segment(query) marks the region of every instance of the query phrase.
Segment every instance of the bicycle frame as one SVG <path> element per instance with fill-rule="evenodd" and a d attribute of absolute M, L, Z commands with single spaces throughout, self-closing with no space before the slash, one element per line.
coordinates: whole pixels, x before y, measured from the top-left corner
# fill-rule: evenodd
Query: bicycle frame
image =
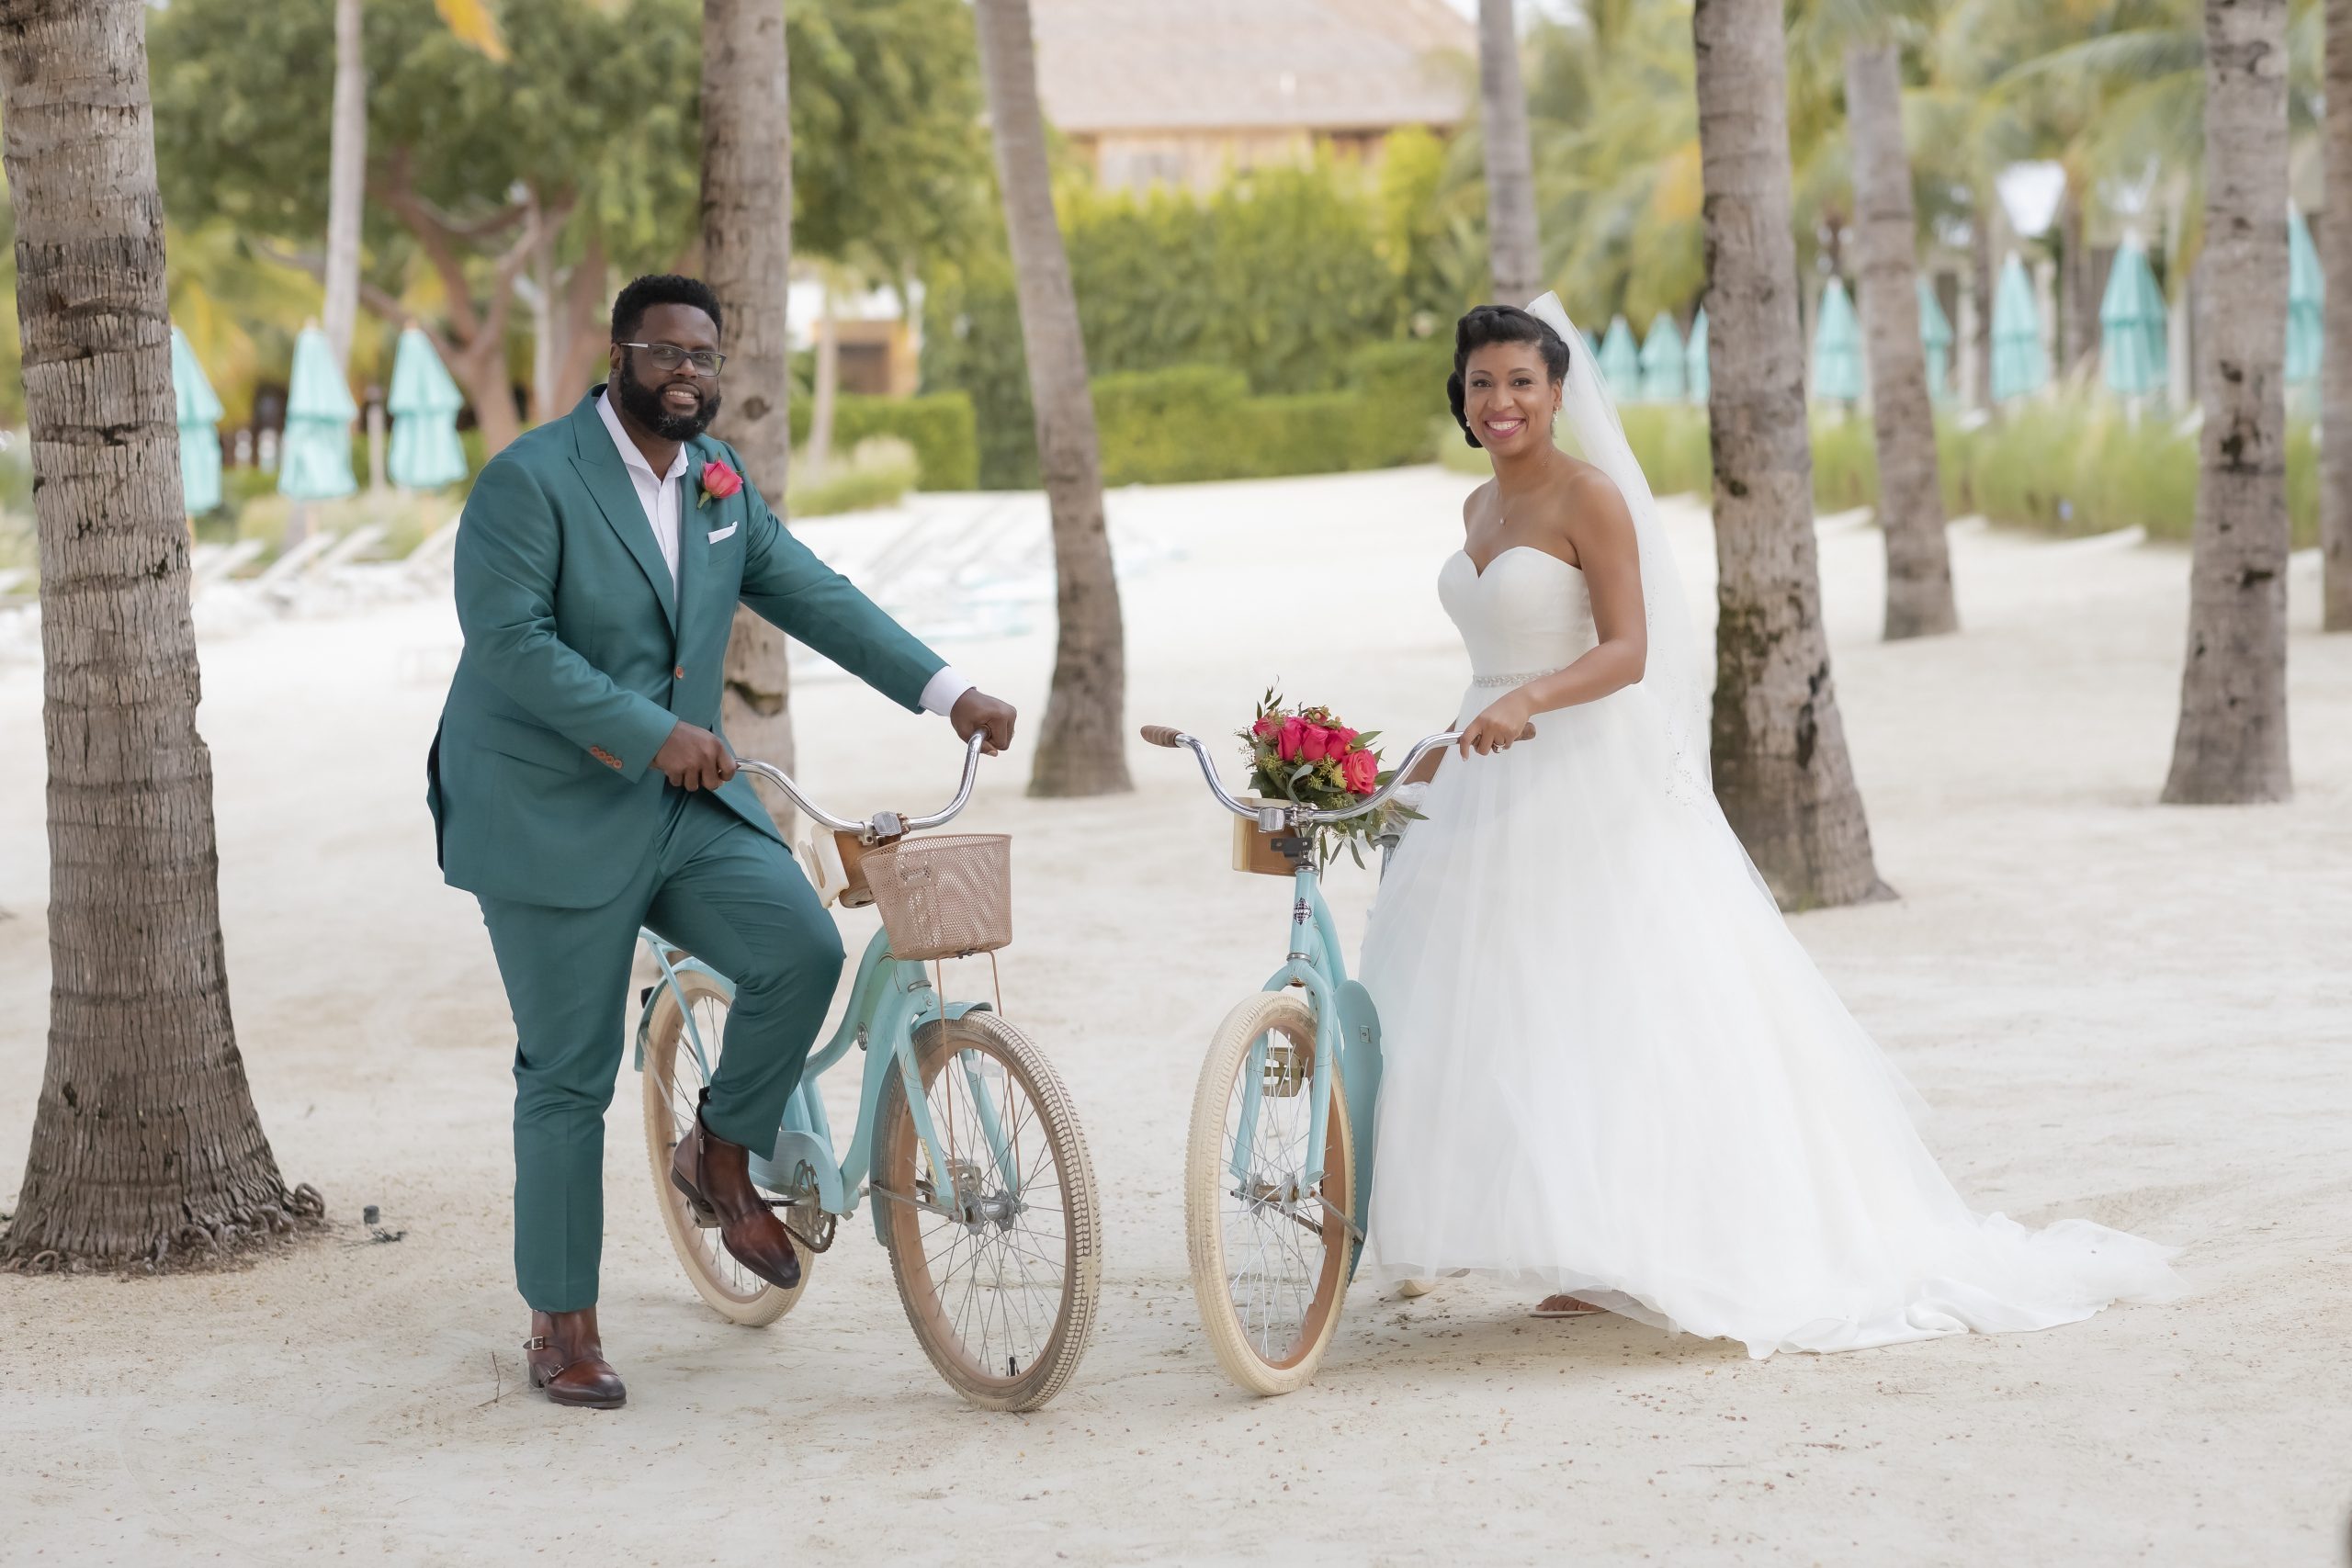
<path fill-rule="evenodd" d="M 1346 1094 L 1356 1154 L 1352 1213 L 1343 1217 L 1356 1243 L 1363 1238 L 1376 1155 L 1376 1108 L 1383 1066 L 1378 1013 L 1368 990 L 1347 975 L 1342 950 L 1310 852 L 1302 849 L 1292 860 L 1295 868 L 1289 942 L 1285 961 L 1262 987 L 1271 993 L 1296 986 L 1307 990 L 1317 1022 L 1307 1157 L 1310 1164 L 1287 1199 L 1299 1200 L 1322 1179 L 1334 1069 Z M 1422 758 L 1460 739 L 1458 731 L 1430 736 L 1412 746 L 1388 783 L 1367 799 L 1344 811 L 1317 811 L 1292 805 L 1245 806 L 1227 790 L 1206 750 L 1197 739 L 1169 727 L 1146 726 L 1141 736 L 1151 744 L 1192 751 L 1213 795 L 1230 813 L 1255 820 L 1261 831 L 1298 833 L 1302 829 L 1364 815 L 1387 803 Z M 1252 1045 L 1228 1171 L 1246 1185 L 1252 1178 L 1245 1155 L 1254 1145 L 1268 1047 L 1262 1035 Z M 1351 1278 L 1360 1247 L 1350 1251 L 1349 1267 Z"/>
<path fill-rule="evenodd" d="M 1366 1223 L 1376 1139 L 1374 1120 L 1383 1067 L 1377 1011 L 1366 988 L 1348 976 L 1341 943 L 1312 861 L 1302 861 L 1295 873 L 1287 957 L 1261 988 L 1272 993 L 1295 986 L 1306 989 L 1317 1021 L 1308 1139 L 1309 1168 L 1300 1177 L 1301 1193 L 1321 1180 L 1335 1067 L 1347 1099 L 1355 1142 L 1356 1177 L 1352 1213 L 1343 1218 L 1359 1242 Z M 1253 1043 L 1229 1169 L 1239 1181 L 1250 1177 L 1245 1155 L 1252 1146 L 1262 1093 L 1267 1041 L 1262 1035 Z"/>
<path fill-rule="evenodd" d="M 957 1020 L 989 1003 L 944 1001 L 923 964 L 890 958 L 887 933 L 877 930 L 860 957 L 846 1012 L 832 1036 L 811 1054 L 787 1106 L 773 1148 L 750 1155 L 750 1173 L 756 1187 L 812 1201 L 824 1213 L 849 1218 L 869 1188 L 873 1138 L 883 1094 L 894 1066 L 904 1089 L 914 1125 L 936 1173 L 950 1171 L 915 1061 L 914 1034 L 926 1021 Z M 684 1022 L 682 1046 L 693 1055 L 707 1083 L 715 1070 L 720 1042 L 704 1040 L 679 983 L 681 975 L 699 972 L 732 996 L 732 982 L 697 958 L 672 964 L 666 945 L 653 931 L 639 932 L 663 976 L 647 993 L 636 1033 L 635 1063 L 641 1072 L 656 1000 L 665 987 L 677 998 Z M 818 1080 L 845 1057 L 854 1045 L 867 1052 L 861 1077 L 858 1115 L 848 1149 L 838 1158 Z M 1017 1168 L 986 1087 L 975 1066 L 966 1063 L 968 1086 L 999 1174 L 1011 1183 Z M 887 1200 L 910 1202 L 958 1220 L 967 1217 L 937 1197 L 927 1204 L 913 1194 L 879 1193 Z M 878 1234 L 883 1221 L 878 1202 L 874 1219 Z"/>

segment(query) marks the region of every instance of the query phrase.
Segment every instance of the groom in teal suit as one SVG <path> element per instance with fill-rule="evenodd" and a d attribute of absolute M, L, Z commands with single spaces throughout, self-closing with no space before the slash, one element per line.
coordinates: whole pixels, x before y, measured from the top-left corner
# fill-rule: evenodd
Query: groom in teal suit
<path fill-rule="evenodd" d="M 524 434 L 484 468 L 465 505 L 455 554 L 456 599 L 465 645 L 428 761 L 428 795 L 447 882 L 477 895 L 515 1021 L 514 1253 L 518 1286 L 532 1312 L 531 1379 L 558 1403 L 610 1408 L 626 1398 L 621 1380 L 603 1357 L 595 1315 L 601 1242 L 603 1127 L 623 1050 L 625 998 L 640 924 L 726 973 L 738 987 L 718 1067 L 672 1178 L 718 1224 L 728 1251 L 758 1276 L 788 1288 L 799 1275 L 789 1236 L 749 1181 L 747 1151 L 770 1145 L 836 987 L 842 943 L 719 733 L 723 658 L 739 602 L 904 706 L 947 714 L 960 738 L 982 732 L 991 753 L 1011 742 L 1014 710 L 978 691 L 790 536 L 745 478 L 733 449 L 704 433 L 720 408 L 720 304 L 699 280 L 655 276 L 629 283 L 613 305 L 609 376 L 567 415 Z"/>

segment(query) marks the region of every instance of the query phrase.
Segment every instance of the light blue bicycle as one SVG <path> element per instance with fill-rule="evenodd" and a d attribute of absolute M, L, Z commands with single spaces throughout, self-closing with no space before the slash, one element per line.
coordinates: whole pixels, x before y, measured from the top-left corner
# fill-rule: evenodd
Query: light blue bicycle
<path fill-rule="evenodd" d="M 661 977 L 643 993 L 636 1045 L 650 1176 L 665 1230 L 698 1293 L 730 1321 L 760 1326 L 797 1305 L 842 1220 L 871 1192 L 875 1224 L 916 1338 L 946 1382 L 979 1407 L 1025 1412 L 1046 1404 L 1075 1371 L 1091 1326 L 1099 1287 L 1099 1213 L 1090 1159 L 1068 1092 L 1046 1057 L 988 1002 L 947 1000 L 923 961 L 994 949 L 1010 939 L 1009 876 L 1003 839 L 910 837 L 951 820 L 970 799 L 982 742 L 974 737 L 955 801 L 931 817 L 842 820 L 815 806 L 780 769 L 742 759 L 738 767 L 775 785 L 821 829 L 801 852 L 821 898 L 848 907 L 879 904 L 885 920 L 858 960 L 847 1010 L 832 1038 L 812 1054 L 770 1150 L 752 1155 L 751 1173 L 801 1247 L 800 1283 L 785 1290 L 750 1274 L 729 1255 L 669 1177 L 673 1150 L 694 1123 L 700 1091 L 713 1073 L 734 988 L 723 975 L 642 931 Z M 855 1124 L 838 1157 L 818 1080 L 854 1051 L 862 1053 Z"/>
<path fill-rule="evenodd" d="M 1333 1336 L 1363 1235 L 1374 1163 L 1374 1118 L 1381 1075 L 1380 1025 L 1371 996 L 1347 971 L 1336 928 L 1322 895 L 1312 850 L 1312 829 L 1384 808 L 1425 756 L 1460 739 L 1454 732 L 1429 737 L 1413 746 L 1387 785 L 1345 811 L 1321 811 L 1284 802 L 1248 803 L 1228 793 L 1202 741 L 1171 728 L 1151 725 L 1141 733 L 1152 744 L 1192 750 L 1216 799 L 1237 816 L 1235 867 L 1294 878 L 1287 954 L 1261 990 L 1236 1006 L 1218 1027 L 1202 1070 L 1192 1111 L 1185 1179 L 1188 1255 L 1196 1301 L 1216 1359 L 1235 1382 L 1262 1395 L 1287 1393 L 1311 1380 Z"/>

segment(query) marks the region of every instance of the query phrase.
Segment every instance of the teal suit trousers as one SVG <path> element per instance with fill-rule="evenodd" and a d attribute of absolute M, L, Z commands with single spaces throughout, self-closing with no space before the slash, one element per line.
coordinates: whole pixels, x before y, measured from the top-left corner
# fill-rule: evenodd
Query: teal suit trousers
<path fill-rule="evenodd" d="M 521 1292 L 534 1310 L 564 1313 L 596 1304 L 601 1249 L 604 1126 L 628 1034 L 626 1011 L 634 946 L 640 925 L 702 959 L 735 983 L 736 993 L 704 1115 L 715 1134 L 764 1154 L 772 1143 L 832 998 L 844 957 L 838 930 L 785 848 L 709 794 L 663 786 L 660 830 L 616 897 L 594 908 L 557 908 L 478 894 L 517 1029 L 514 1125 L 515 1270 Z"/>

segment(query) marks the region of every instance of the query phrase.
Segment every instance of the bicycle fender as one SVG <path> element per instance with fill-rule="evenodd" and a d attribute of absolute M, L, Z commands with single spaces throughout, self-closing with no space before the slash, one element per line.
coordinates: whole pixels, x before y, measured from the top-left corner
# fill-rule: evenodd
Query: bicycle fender
<path fill-rule="evenodd" d="M 1355 1153 L 1356 1192 L 1352 1218 L 1360 1233 L 1366 1227 L 1375 1155 L 1375 1114 L 1382 1071 L 1380 1024 L 1374 1000 L 1363 984 L 1350 979 L 1336 988 L 1335 1000 L 1341 1042 L 1340 1063 Z M 1351 1280 L 1362 1248 L 1359 1243 L 1352 1250 L 1349 1264 Z"/>

